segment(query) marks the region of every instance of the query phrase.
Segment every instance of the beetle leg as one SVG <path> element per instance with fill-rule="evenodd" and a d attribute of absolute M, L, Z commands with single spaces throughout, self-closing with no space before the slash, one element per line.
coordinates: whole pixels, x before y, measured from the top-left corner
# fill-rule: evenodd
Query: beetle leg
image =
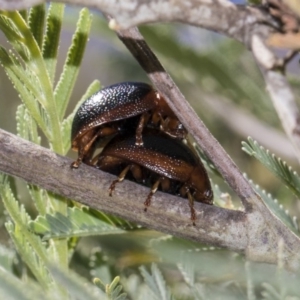
<path fill-rule="evenodd" d="M 95 142 L 97 138 L 103 136 L 103 137 L 111 135 L 117 132 L 117 129 L 112 127 L 103 127 L 105 128 L 100 128 L 89 140 L 85 145 L 83 141 L 84 146 L 79 146 L 78 155 L 78 157 L 76 161 L 75 161 L 71 164 L 71 168 L 78 168 L 81 163 L 83 162 L 90 165 L 92 164 L 91 159 L 93 155 L 94 151 L 96 147 Z M 87 138 L 89 138 L 89 135 L 86 135 Z"/>
<path fill-rule="evenodd" d="M 159 113 L 160 123 L 160 130 L 164 132 L 173 138 L 180 137 L 178 138 L 182 138 L 178 129 L 180 124 L 181 123 L 177 120 L 173 118 L 167 117 L 164 119 Z"/>
<path fill-rule="evenodd" d="M 178 138 L 183 139 L 186 137 L 187 133 L 186 129 L 183 126 L 177 119 L 168 117 L 164 119 L 162 118 L 161 117 L 160 130 L 162 130 L 163 131 L 173 138 Z"/>
<path fill-rule="evenodd" d="M 195 226 L 196 215 L 194 207 L 194 199 L 189 190 L 187 193 L 187 194 L 189 202 L 190 209 L 191 213 L 191 219 L 193 223 L 193 226 Z"/>
<path fill-rule="evenodd" d="M 157 112 L 159 111 L 154 111 L 152 115 L 151 122 L 155 125 L 157 125 L 163 121 L 161 114 L 162 113 Z"/>
<path fill-rule="evenodd" d="M 138 146 L 143 146 L 142 136 L 142 132 L 146 123 L 148 122 L 149 118 L 149 114 L 150 113 L 146 112 L 142 114 L 140 118 L 139 123 L 136 130 L 136 140 L 135 144 Z"/>
<path fill-rule="evenodd" d="M 154 183 L 154 184 L 151 189 L 151 191 L 147 197 L 144 203 L 145 207 L 144 210 L 146 212 L 148 207 L 150 206 L 152 197 L 153 195 L 157 190 L 159 186 L 163 180 L 165 178 L 161 177 Z"/>
<path fill-rule="evenodd" d="M 180 189 L 179 194 L 183 197 L 187 195 L 189 201 L 189 205 L 191 213 L 191 219 L 193 223 L 194 227 L 195 225 L 196 215 L 194 207 L 194 199 L 190 192 L 189 188 L 185 183 Z"/>
<path fill-rule="evenodd" d="M 82 161 L 82 156 L 80 156 L 76 159 L 77 160 L 71 163 L 71 168 L 73 169 L 77 169 L 81 163 Z"/>
<path fill-rule="evenodd" d="M 111 185 L 109 189 L 109 196 L 113 196 L 112 195 L 113 190 L 114 192 L 115 186 L 118 182 L 122 182 L 124 179 L 129 170 L 130 170 L 131 166 L 132 165 L 128 165 L 120 174 L 117 180 L 114 180 Z"/>

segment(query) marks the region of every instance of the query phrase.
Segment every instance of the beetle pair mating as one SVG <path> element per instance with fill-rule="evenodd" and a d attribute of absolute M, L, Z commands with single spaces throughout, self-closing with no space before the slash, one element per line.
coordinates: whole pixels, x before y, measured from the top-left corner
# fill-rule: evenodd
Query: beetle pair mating
<path fill-rule="evenodd" d="M 145 201 L 145 212 L 150 204 L 152 196 L 158 188 L 166 192 L 188 198 L 191 211 L 191 218 L 194 224 L 196 217 L 193 205 L 194 200 L 203 203 L 212 204 L 213 195 L 206 171 L 200 160 L 189 147 L 180 141 L 186 137 L 187 132 L 174 113 L 169 107 L 163 97 L 149 85 L 144 83 L 128 82 L 113 85 L 105 88 L 93 95 L 80 106 L 74 118 L 72 126 L 72 149 L 78 152 L 78 159 L 70 166 L 77 169 L 82 161 L 103 170 L 119 176 L 117 180 L 113 181 L 109 189 L 110 196 L 117 183 L 123 181 L 126 176 L 138 182 L 152 185 L 151 191 Z M 103 151 L 93 158 L 96 148 L 105 144 Z M 107 137 L 112 138 L 108 143 Z"/>

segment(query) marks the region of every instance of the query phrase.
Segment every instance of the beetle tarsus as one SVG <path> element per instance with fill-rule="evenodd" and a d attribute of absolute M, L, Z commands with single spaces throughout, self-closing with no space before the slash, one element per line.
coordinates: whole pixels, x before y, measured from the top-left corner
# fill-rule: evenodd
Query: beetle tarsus
<path fill-rule="evenodd" d="M 119 180 L 114 180 L 110 186 L 109 191 L 109 196 L 112 197 L 112 194 L 115 188 L 117 182 L 118 184 Z"/>
<path fill-rule="evenodd" d="M 147 209 L 150 205 L 151 203 L 151 199 L 153 195 L 153 194 L 151 191 L 144 203 L 145 206 L 144 211 L 147 211 Z"/>
<path fill-rule="evenodd" d="M 77 160 L 73 162 L 70 166 L 72 169 L 77 169 L 81 163 L 81 160 Z"/>

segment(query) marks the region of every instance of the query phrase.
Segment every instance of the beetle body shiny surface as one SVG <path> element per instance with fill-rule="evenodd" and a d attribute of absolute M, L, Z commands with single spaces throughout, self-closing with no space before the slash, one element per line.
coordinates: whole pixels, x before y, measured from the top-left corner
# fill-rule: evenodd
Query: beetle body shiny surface
<path fill-rule="evenodd" d="M 142 135 L 143 128 L 149 122 L 154 126 L 158 127 L 172 137 L 183 138 L 186 136 L 187 132 L 167 104 L 162 96 L 149 85 L 145 83 L 135 82 L 124 82 L 107 87 L 94 94 L 81 105 L 75 115 L 73 122 L 71 135 L 72 149 L 78 152 L 78 158 L 71 166 L 77 168 L 82 161 L 89 162 L 93 154 L 95 143 L 99 138 L 109 136 L 130 129 L 128 124 L 135 124 L 136 139 L 135 143 L 140 146 L 143 144 Z M 135 122 L 126 121 L 129 119 L 139 116 L 138 120 Z"/>
<path fill-rule="evenodd" d="M 143 134 L 144 146 L 137 146 L 135 143 L 135 135 L 117 137 L 110 141 L 101 153 L 95 159 L 95 164 L 99 169 L 110 172 L 116 175 L 119 173 L 119 179 L 114 181 L 109 190 L 111 195 L 116 183 L 123 180 L 128 173 L 136 181 L 144 183 L 150 180 L 150 184 L 153 184 L 152 189 L 145 202 L 145 207 L 149 206 L 153 195 L 159 187 L 164 191 L 173 194 L 177 194 L 188 198 L 191 211 L 191 218 L 194 223 L 195 219 L 195 212 L 193 206 L 193 201 L 202 202 L 208 204 L 213 204 L 213 194 L 208 176 L 205 169 L 200 160 L 189 148 L 179 140 L 173 139 L 166 135 L 156 131 L 150 131 Z"/>

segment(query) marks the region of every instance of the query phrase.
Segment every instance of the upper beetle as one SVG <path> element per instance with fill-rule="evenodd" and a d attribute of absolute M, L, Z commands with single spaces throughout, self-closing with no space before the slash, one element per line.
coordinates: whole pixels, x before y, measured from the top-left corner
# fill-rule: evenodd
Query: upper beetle
<path fill-rule="evenodd" d="M 148 131 L 143 133 L 143 146 L 136 146 L 134 135 L 126 136 L 118 136 L 112 139 L 106 146 L 100 154 L 95 157 L 93 161 L 96 167 L 119 176 L 117 180 L 113 181 L 109 189 L 110 196 L 117 182 L 123 181 L 126 176 L 130 176 L 134 179 L 139 182 L 152 184 L 151 191 L 145 201 L 145 210 L 150 204 L 152 196 L 160 186 L 163 191 L 180 195 L 188 198 L 191 211 L 191 218 L 194 224 L 196 217 L 193 205 L 194 200 L 208 204 L 213 204 L 213 194 L 209 178 L 205 169 L 200 160 L 189 147 L 177 139 L 173 139 L 166 135 L 158 131 Z"/>
<path fill-rule="evenodd" d="M 136 133 L 135 138 L 135 144 L 139 146 L 143 145 L 142 132 L 144 127 L 149 122 L 156 127 L 159 126 L 161 130 L 172 137 L 185 138 L 187 132 L 161 95 L 148 84 L 139 82 L 125 82 L 109 86 L 99 91 L 86 100 L 79 108 L 75 115 L 72 126 L 71 135 L 72 150 L 78 151 L 78 159 L 71 164 L 72 168 L 77 168 L 82 161 L 89 163 L 92 156 L 96 141 L 100 138 L 114 134 L 127 128 L 127 119 L 139 116 L 134 129 Z"/>

